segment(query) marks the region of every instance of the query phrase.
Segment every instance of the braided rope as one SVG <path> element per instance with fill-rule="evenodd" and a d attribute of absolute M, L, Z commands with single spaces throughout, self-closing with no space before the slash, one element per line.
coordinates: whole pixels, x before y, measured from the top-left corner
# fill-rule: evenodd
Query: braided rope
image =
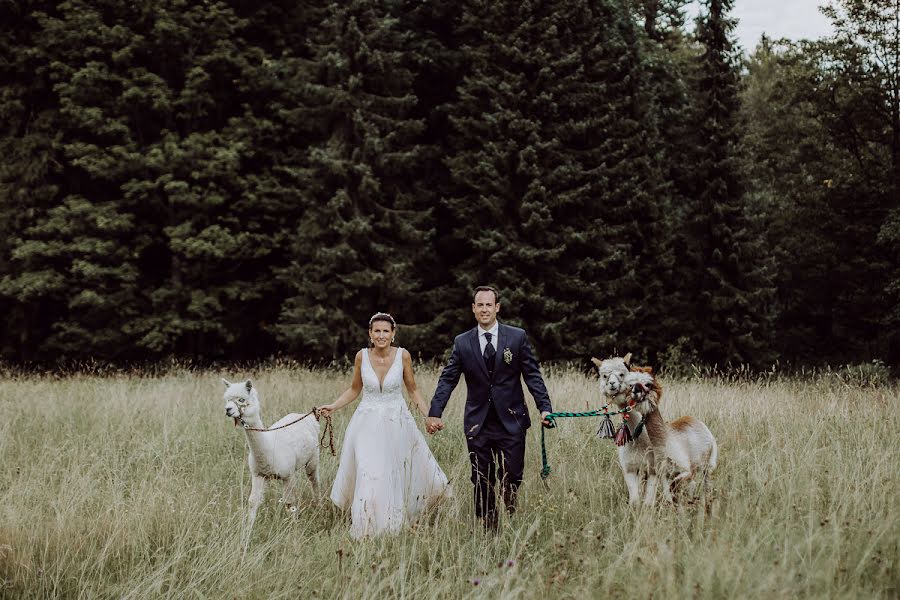
<path fill-rule="evenodd" d="M 323 427 L 322 434 L 320 438 L 320 448 L 329 448 L 331 452 L 332 456 L 336 456 L 334 444 L 334 436 L 331 416 L 328 415 L 324 417 L 325 419 L 325 426 Z M 329 436 L 329 441 L 327 447 L 324 442 L 326 434 Z M 317 414 L 317 418 L 319 418 L 318 413 Z"/>
<path fill-rule="evenodd" d="M 251 427 L 244 423 L 241 417 L 241 422 L 245 430 L 249 431 L 264 432 L 268 432 L 277 430 L 285 428 L 295 424 L 300 421 L 311 415 L 317 415 L 317 409 L 313 408 L 310 412 L 290 422 L 277 427 L 269 428 L 257 428 Z"/>
<path fill-rule="evenodd" d="M 551 470 L 547 458 L 544 430 L 556 427 L 556 418 L 592 417 L 599 416 L 607 417 L 622 414 L 626 414 L 632 412 L 632 407 L 628 406 L 617 411 L 611 412 L 608 411 L 608 405 L 605 405 L 597 410 L 585 412 L 556 412 L 546 415 L 545 419 L 550 421 L 551 425 L 542 427 L 541 432 L 541 443 L 542 463 L 541 478 L 545 480 L 549 477 Z"/>
<path fill-rule="evenodd" d="M 331 415 L 325 417 L 325 422 L 319 442 L 321 448 L 326 448 L 330 449 L 332 456 L 336 456 L 334 444 L 334 436 Z M 270 432 L 285 428 L 295 424 L 311 415 L 315 416 L 317 422 L 321 418 L 320 413 L 318 408 L 314 407 L 311 411 L 296 419 L 290 422 L 277 427 L 269 428 L 258 428 L 250 427 L 241 420 L 244 429 L 248 431 L 265 432 Z M 327 446 L 325 443 L 325 438 L 327 434 L 329 440 Z"/>

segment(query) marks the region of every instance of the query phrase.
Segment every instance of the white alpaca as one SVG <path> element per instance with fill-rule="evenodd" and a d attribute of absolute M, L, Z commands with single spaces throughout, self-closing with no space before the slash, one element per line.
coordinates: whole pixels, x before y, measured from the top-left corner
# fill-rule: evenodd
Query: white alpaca
<path fill-rule="evenodd" d="M 646 478 L 644 505 L 655 505 L 657 486 L 661 480 L 664 498 L 669 502 L 673 500 L 671 491 L 694 477 L 697 472 L 702 472 L 705 484 L 707 475 L 715 469 L 717 462 L 717 443 L 706 425 L 694 417 L 686 416 L 669 423 L 665 422 L 659 411 L 659 402 L 662 390 L 648 370 L 632 370 L 629 363 L 631 355 L 627 354 L 624 358 L 616 357 L 604 360 L 592 359 L 599 372 L 601 387 L 610 404 L 620 409 L 630 405 L 633 410 L 627 424 L 634 440 L 618 447 L 619 461 L 628 491 L 630 504 L 635 505 L 640 501 L 642 482 Z"/>
<path fill-rule="evenodd" d="M 252 478 L 247 521 L 247 535 L 252 529 L 258 508 L 263 501 L 266 481 L 270 479 L 283 480 L 283 499 L 288 509 L 295 513 L 297 496 L 298 471 L 303 468 L 315 492 L 318 492 L 319 434 L 319 423 L 313 414 L 305 418 L 299 414 L 289 414 L 273 424 L 271 430 L 266 431 L 260 414 L 260 405 L 257 391 L 249 380 L 233 384 L 222 378 L 226 388 L 224 394 L 225 414 L 244 426 L 249 448 L 248 463 Z M 293 421 L 297 422 L 281 429 L 275 429 Z"/>

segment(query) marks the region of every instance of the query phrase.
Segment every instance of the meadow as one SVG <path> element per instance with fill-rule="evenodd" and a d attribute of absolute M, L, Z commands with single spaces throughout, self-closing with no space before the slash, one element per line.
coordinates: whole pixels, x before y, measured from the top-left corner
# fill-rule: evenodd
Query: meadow
<path fill-rule="evenodd" d="M 349 539 L 347 518 L 326 500 L 339 460 L 323 449 L 320 494 L 304 485 L 300 515 L 293 519 L 278 502 L 280 485 L 270 487 L 247 550 L 241 549 L 241 523 L 249 488 L 245 436 L 223 413 L 221 376 L 235 381 L 251 376 L 260 391 L 265 423 L 334 400 L 350 380 L 347 371 L 277 367 L 242 372 L 175 369 L 165 375 L 4 375 L 0 385 L 0 598 L 624 598 L 897 598 L 900 594 L 900 395 L 896 385 L 870 386 L 827 375 L 802 378 L 728 379 L 716 376 L 665 380 L 662 413 L 668 420 L 689 413 L 706 422 L 719 441 L 719 464 L 707 493 L 672 506 L 630 509 L 613 443 L 595 437 L 599 419 L 571 417 L 546 434 L 552 474 L 545 484 L 540 480 L 540 429 L 529 430 L 527 465 L 518 514 L 505 520 L 498 536 L 486 535 L 473 522 L 469 468 L 462 428 L 463 384 L 457 389 L 445 415 L 446 429 L 428 440 L 450 479 L 456 497 L 401 535 L 356 541 Z M 544 375 L 556 410 L 583 411 L 600 406 L 595 380 L 575 370 L 547 368 Z M 416 377 L 427 398 L 435 387 L 437 369 L 421 366 Z M 354 404 L 333 417 L 337 451 L 353 408 Z"/>

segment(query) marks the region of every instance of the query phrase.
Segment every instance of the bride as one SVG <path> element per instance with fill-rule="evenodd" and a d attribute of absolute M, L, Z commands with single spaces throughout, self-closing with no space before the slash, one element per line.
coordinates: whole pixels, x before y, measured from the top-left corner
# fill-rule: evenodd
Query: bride
<path fill-rule="evenodd" d="M 351 386 L 333 403 L 319 408 L 326 416 L 355 400 L 363 391 L 363 398 L 347 426 L 339 465 L 330 498 L 338 507 L 351 513 L 351 537 L 356 538 L 387 532 L 396 533 L 407 523 L 412 523 L 425 508 L 441 497 L 451 495 L 447 477 L 438 465 L 402 396 L 401 384 L 405 384 L 408 393 L 422 416 L 427 416 L 428 410 L 416 385 L 410 353 L 404 349 L 391 347 L 396 325 L 392 315 L 377 312 L 369 321 L 369 336 L 373 347 L 357 352 Z"/>

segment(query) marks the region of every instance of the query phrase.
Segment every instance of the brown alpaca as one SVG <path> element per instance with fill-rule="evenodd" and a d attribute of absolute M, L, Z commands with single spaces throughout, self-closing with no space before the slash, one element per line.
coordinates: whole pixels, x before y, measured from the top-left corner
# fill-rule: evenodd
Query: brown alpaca
<path fill-rule="evenodd" d="M 671 492 L 683 482 L 691 479 L 700 471 L 704 477 L 717 466 L 717 447 L 715 439 L 704 423 L 688 415 L 666 424 L 659 410 L 662 389 L 649 367 L 629 367 L 630 354 L 622 358 L 617 357 L 604 360 L 592 359 L 599 369 L 602 388 L 610 403 L 621 409 L 631 405 L 632 409 L 627 425 L 634 441 L 618 447 L 619 461 L 628 491 L 630 504 L 635 505 L 640 501 L 642 484 L 646 481 L 643 504 L 651 506 L 655 504 L 657 487 L 661 480 L 664 498 L 669 502 L 673 500 Z"/>

